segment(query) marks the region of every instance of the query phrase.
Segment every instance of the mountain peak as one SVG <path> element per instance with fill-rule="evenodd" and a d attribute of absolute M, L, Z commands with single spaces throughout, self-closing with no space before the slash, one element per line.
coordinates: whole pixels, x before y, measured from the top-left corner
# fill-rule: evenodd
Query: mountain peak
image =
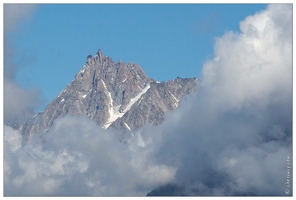
<path fill-rule="evenodd" d="M 104 62 L 111 61 L 109 62 L 114 62 L 111 60 L 113 59 L 109 57 L 104 55 L 101 50 L 102 49 L 98 49 L 97 53 L 93 56 L 92 55 L 88 55 L 86 61 L 85 65 L 87 66 L 90 65 L 94 65 L 94 64 L 98 67 L 104 64 Z"/>
<path fill-rule="evenodd" d="M 111 57 L 105 56 L 99 48 L 95 56 L 88 56 L 86 63 L 76 75 L 74 80 L 48 105 L 43 113 L 40 113 L 21 126 L 20 129 L 23 133 L 29 135 L 41 132 L 46 132 L 52 125 L 55 119 L 67 115 L 85 115 L 96 122 L 97 124 L 106 129 L 110 127 L 132 131 L 139 129 L 146 123 L 157 125 L 163 121 L 165 112 L 177 108 L 180 100 L 186 94 L 197 91 L 198 79 L 194 78 L 184 79 L 180 78 L 160 84 L 154 80 L 148 77 L 138 64 L 127 64 L 122 62 L 114 63 Z"/>
<path fill-rule="evenodd" d="M 101 50 L 102 49 L 98 49 L 97 53 L 96 54 L 98 57 L 99 62 L 102 63 L 102 62 L 105 57 Z"/>
<path fill-rule="evenodd" d="M 98 55 L 100 55 L 98 56 L 103 55 L 101 49 L 98 49 L 97 53 L 95 54 Z"/>

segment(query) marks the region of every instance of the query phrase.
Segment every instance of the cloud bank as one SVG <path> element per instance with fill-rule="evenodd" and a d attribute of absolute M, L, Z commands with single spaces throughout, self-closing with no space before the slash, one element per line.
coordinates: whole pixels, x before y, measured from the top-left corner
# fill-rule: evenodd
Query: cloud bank
<path fill-rule="evenodd" d="M 20 133 L 7 126 L 4 127 L 4 194 L 13 196 L 26 195 L 54 195 L 126 196 L 145 195 L 152 190 L 160 187 L 159 194 L 165 192 L 160 189 L 168 184 L 177 185 L 179 194 L 200 196 L 207 195 L 292 195 L 292 185 L 287 185 L 287 158 L 292 158 L 292 4 L 271 4 L 267 9 L 248 17 L 240 23 L 241 33 L 227 32 L 221 37 L 216 39 L 215 50 L 215 58 L 204 64 L 202 81 L 198 95 L 189 95 L 181 101 L 179 109 L 167 114 L 165 122 L 158 127 L 146 126 L 133 136 L 110 129 L 102 130 L 87 118 L 69 116 L 56 120 L 53 126 L 47 134 L 41 135 L 36 134 L 27 144 L 23 142 Z"/>
<path fill-rule="evenodd" d="M 6 195 L 20 196 L 25 195 L 82 196 L 92 195 L 99 196 L 114 196 L 144 195 L 150 190 L 165 183 L 172 181 L 175 174 L 176 168 L 154 162 L 150 155 L 150 151 L 155 148 L 153 143 L 148 144 L 144 147 L 139 137 L 135 137 L 127 141 L 120 140 L 122 133 L 112 130 L 106 130 L 99 128 L 96 124 L 85 117 L 73 117 L 68 116 L 57 120 L 49 133 L 40 137 L 36 136 L 26 144 L 22 144 L 22 138 L 19 132 L 5 126 L 4 131 L 4 138 L 5 142 L 4 146 L 5 154 L 4 176 L 5 182 L 4 186 Z"/>

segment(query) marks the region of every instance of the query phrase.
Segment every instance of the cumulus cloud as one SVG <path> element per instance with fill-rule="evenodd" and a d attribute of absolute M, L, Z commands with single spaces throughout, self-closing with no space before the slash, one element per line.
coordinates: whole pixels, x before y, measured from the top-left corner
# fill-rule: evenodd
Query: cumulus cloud
<path fill-rule="evenodd" d="M 212 103 L 225 109 L 232 107 L 239 108 L 251 102 L 257 102 L 258 106 L 263 106 L 272 100 L 280 100 L 277 98 L 291 98 L 292 84 L 291 86 L 292 73 L 292 10 L 288 9 L 290 5 L 279 4 L 281 5 L 271 5 L 264 11 L 248 17 L 240 23 L 241 33 L 227 32 L 223 37 L 216 39 L 215 54 L 215 59 L 206 63 L 203 69 L 203 86 L 205 91 L 216 98 L 211 100 L 218 103 Z"/>
<path fill-rule="evenodd" d="M 287 157 L 291 156 L 292 142 L 292 31 L 292 6 L 283 4 L 271 4 L 265 10 L 247 18 L 240 23 L 241 33 L 226 32 L 221 38 L 217 38 L 215 48 L 215 58 L 204 64 L 202 82 L 198 95 L 183 103 L 181 109 L 167 118 L 162 127 L 163 142 L 161 148 L 156 152 L 156 156 L 165 163 L 174 163 L 177 168 L 176 183 L 183 186 L 186 194 L 199 195 L 285 195 L 287 166 Z"/>
<path fill-rule="evenodd" d="M 154 189 L 156 194 L 204 195 L 285 195 L 287 176 L 287 158 L 291 158 L 292 138 L 292 6 L 288 4 L 271 4 L 267 9 L 248 17 L 240 23 L 241 33 L 228 32 L 216 40 L 214 59 L 205 63 L 201 86 L 197 95 L 189 95 L 181 101 L 179 109 L 166 115 L 166 120 L 159 126 L 155 127 L 148 125 L 144 127 L 134 136 L 111 129 L 103 130 L 85 117 L 68 116 L 56 120 L 49 132 L 43 135 L 36 134 L 29 142 L 24 143 L 19 132 L 4 126 L 4 195 L 58 195 L 133 196 L 144 195 Z"/>

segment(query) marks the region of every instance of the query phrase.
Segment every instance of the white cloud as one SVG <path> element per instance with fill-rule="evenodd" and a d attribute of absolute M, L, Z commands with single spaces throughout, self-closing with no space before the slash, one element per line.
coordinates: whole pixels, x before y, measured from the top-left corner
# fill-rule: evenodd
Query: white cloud
<path fill-rule="evenodd" d="M 240 23 L 242 33 L 227 32 L 223 37 L 216 39 L 215 54 L 217 60 L 210 61 L 206 63 L 203 69 L 203 81 L 204 91 L 214 96 L 213 101 L 216 101 L 217 106 L 231 106 L 237 108 L 255 101 L 258 106 L 263 106 L 274 97 L 275 92 L 281 97 L 286 98 L 286 94 L 291 96 L 292 87 L 291 83 L 292 77 L 292 45 L 291 41 L 292 35 L 292 11 L 289 5 L 278 5 L 272 4 L 266 10 L 249 17 Z"/>
<path fill-rule="evenodd" d="M 174 168 L 163 164 L 159 164 L 153 161 L 150 157 L 149 148 L 138 146 L 137 143 L 126 143 L 120 142 L 120 133 L 113 130 L 104 130 L 88 119 L 84 117 L 65 117 L 57 120 L 51 130 L 45 135 L 40 138 L 38 134 L 28 143 L 19 148 L 14 152 L 13 138 L 21 139 L 20 134 L 16 131 L 12 131 L 9 127 L 5 127 L 4 145 L 11 148 L 5 148 L 5 195 L 87 195 L 91 196 L 96 195 L 103 196 L 116 195 L 120 196 L 143 195 L 152 190 L 155 186 L 159 186 L 173 180 L 175 172 Z M 10 136 L 13 132 L 14 136 Z"/>

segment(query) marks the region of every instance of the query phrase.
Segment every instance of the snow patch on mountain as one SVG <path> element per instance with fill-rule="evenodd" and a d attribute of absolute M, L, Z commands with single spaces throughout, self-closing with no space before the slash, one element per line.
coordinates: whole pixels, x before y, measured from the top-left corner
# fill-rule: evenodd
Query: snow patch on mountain
<path fill-rule="evenodd" d="M 119 110 L 119 109 L 121 105 L 119 105 L 115 107 L 113 106 L 113 102 L 110 91 L 108 92 L 110 100 L 109 107 L 109 114 L 110 116 L 106 123 L 104 124 L 102 128 L 107 129 L 113 122 L 119 118 L 121 118 L 126 112 L 130 110 L 133 105 L 140 99 L 142 95 L 146 93 L 150 87 L 150 84 L 148 84 L 137 96 L 131 99 L 129 103 L 126 107 L 121 113 Z M 107 91 L 108 91 L 105 84 L 102 79 L 103 84 Z"/>
<path fill-rule="evenodd" d="M 131 128 L 125 123 L 124 122 L 125 127 L 129 130 L 131 130 Z"/>
<path fill-rule="evenodd" d="M 148 84 L 138 95 L 130 100 L 130 102 L 126 107 L 123 112 L 126 113 L 129 109 L 130 111 L 130 109 L 134 104 L 136 102 L 140 99 L 143 94 L 147 92 L 150 87 L 150 84 Z"/>
<path fill-rule="evenodd" d="M 178 107 L 178 104 L 179 100 L 169 91 L 168 90 L 169 93 L 175 100 L 176 101 L 175 106 Z"/>

